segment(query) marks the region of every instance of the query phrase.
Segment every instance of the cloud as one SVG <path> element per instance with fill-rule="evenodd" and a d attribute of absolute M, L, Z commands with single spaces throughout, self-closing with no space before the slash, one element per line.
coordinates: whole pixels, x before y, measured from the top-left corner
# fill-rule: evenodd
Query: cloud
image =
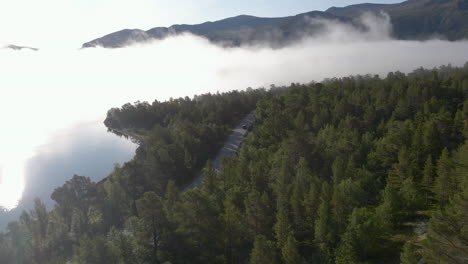
<path fill-rule="evenodd" d="M 432 68 L 443 64 L 462 65 L 468 60 L 468 41 L 453 42 L 434 40 L 424 42 L 395 40 L 391 38 L 391 26 L 387 15 L 372 16 L 367 14 L 362 19 L 363 28 L 353 27 L 333 21 L 311 21 L 311 23 L 323 23 L 326 29 L 322 34 L 307 38 L 286 48 L 274 49 L 258 46 L 225 49 L 211 44 L 205 39 L 191 35 L 184 35 L 122 49 L 51 50 L 46 48 L 36 52 L 26 50 L 20 51 L 0 50 L 0 92 L 0 118 L 2 125 L 0 132 L 0 166 L 2 170 L 2 180 L 0 189 L 13 183 L 12 179 L 22 179 L 24 171 L 20 167 L 37 153 L 37 146 L 54 140 L 52 135 L 57 131 L 90 120 L 101 122 L 109 108 L 120 106 L 126 102 L 164 100 L 171 97 L 190 96 L 202 93 L 275 85 L 284 85 L 294 82 L 306 83 L 312 81 L 319 81 L 329 77 L 339 77 L 360 74 L 380 74 L 385 76 L 390 70 L 408 72 L 421 66 Z"/>

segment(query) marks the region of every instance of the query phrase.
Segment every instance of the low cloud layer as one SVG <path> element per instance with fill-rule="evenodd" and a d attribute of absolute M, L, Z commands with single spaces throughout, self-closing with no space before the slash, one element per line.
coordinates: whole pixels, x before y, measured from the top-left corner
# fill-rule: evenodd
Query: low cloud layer
<path fill-rule="evenodd" d="M 101 122 L 109 108 L 119 106 L 127 102 L 142 101 L 165 100 L 171 97 L 188 96 L 203 93 L 266 86 L 273 84 L 280 85 L 298 82 L 320 81 L 329 77 L 339 77 L 360 74 L 380 74 L 384 76 L 390 71 L 400 71 L 407 72 L 422 66 L 430 68 L 445 64 L 462 65 L 468 60 L 468 41 L 453 42 L 434 40 L 424 42 L 395 40 L 391 38 L 391 26 L 387 15 L 372 16 L 366 14 L 361 22 L 367 28 L 366 32 L 334 21 L 310 21 L 325 24 L 326 31 L 319 35 L 307 38 L 287 48 L 273 49 L 258 46 L 226 49 L 210 44 L 207 40 L 190 35 L 184 35 L 150 43 L 122 49 L 49 50 L 45 47 L 37 52 L 26 50 L 20 51 L 0 50 L 0 88 L 2 92 L 0 99 L 0 119 L 2 123 L 0 135 L 0 205 L 11 205 L 14 201 L 2 194 L 9 186 L 21 184 L 24 172 L 22 166 L 31 157 L 35 155 L 37 147 L 52 140 L 52 135 L 60 129 L 70 127 L 82 121 L 94 120 Z"/>

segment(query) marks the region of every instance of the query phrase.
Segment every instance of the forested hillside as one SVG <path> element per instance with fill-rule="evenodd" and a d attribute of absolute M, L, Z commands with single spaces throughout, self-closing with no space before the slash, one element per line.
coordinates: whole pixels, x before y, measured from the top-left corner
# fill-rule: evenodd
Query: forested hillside
<path fill-rule="evenodd" d="M 286 89 L 256 90 L 173 100 L 162 102 L 129 104 L 109 111 L 106 125 L 111 129 L 129 134 L 142 142 L 134 159 L 115 170 L 105 181 L 95 184 L 85 177 L 77 176 L 53 192 L 52 197 L 58 204 L 49 213 L 38 199 L 33 210 L 26 212 L 0 236 L 0 263 L 222 263 L 278 264 L 315 263 L 424 263 L 466 263 L 468 258 L 468 143 L 468 63 L 463 68 L 443 67 L 436 70 L 419 69 L 408 75 L 399 72 L 389 73 L 384 79 L 377 76 L 360 76 L 325 80 L 321 83 L 293 84 Z M 181 194 L 180 190 L 215 152 L 225 138 L 229 128 L 256 107 L 255 124 L 236 157 L 224 160 L 221 170 L 215 171 L 208 161 L 203 186 Z"/>

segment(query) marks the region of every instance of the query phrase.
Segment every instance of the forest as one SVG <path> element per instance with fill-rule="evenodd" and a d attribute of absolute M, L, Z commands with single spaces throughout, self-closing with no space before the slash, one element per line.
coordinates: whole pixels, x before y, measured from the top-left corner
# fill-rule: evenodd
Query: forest
<path fill-rule="evenodd" d="M 433 70 L 418 69 L 408 74 L 392 72 L 385 77 L 370 75 L 327 79 L 323 81 L 264 89 L 253 89 L 175 99 L 164 102 L 138 102 L 109 110 L 105 124 L 110 130 L 138 141 L 139 146 L 133 159 L 122 165 L 116 165 L 113 172 L 101 182 L 93 183 L 88 177 L 76 175 L 51 194 L 56 206 L 49 212 L 38 198 L 32 210 L 24 212 L 18 220 L 10 223 L 5 231 L 0 233 L 0 264 L 61 263 L 81 264 L 198 263 L 300 264 L 305 263 L 405 263 L 468 263 L 468 63 L 463 67 L 442 66 Z M 214 169 L 211 161 L 233 127 L 252 110 L 256 110 L 254 125 L 236 156 L 224 159 L 219 170 Z M 202 169 L 205 175 L 203 185 L 192 190 L 181 192 Z"/>

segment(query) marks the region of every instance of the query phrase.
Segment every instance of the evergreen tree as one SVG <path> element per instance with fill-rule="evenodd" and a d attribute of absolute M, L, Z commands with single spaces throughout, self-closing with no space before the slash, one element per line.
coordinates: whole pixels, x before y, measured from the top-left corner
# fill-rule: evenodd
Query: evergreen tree
<path fill-rule="evenodd" d="M 335 184 L 339 184 L 341 180 L 345 179 L 346 175 L 346 164 L 344 159 L 340 156 L 338 156 L 334 161 L 332 164 L 332 167 L 331 167 L 333 175 L 332 177 L 333 181 Z"/>
<path fill-rule="evenodd" d="M 168 184 L 167 184 L 165 193 L 164 197 L 165 203 L 168 208 L 172 208 L 174 205 L 178 200 L 179 196 L 179 192 L 174 181 L 173 180 L 169 180 Z"/>
<path fill-rule="evenodd" d="M 283 246 L 282 251 L 282 255 L 283 263 L 288 264 L 299 264 L 303 263 L 303 260 L 298 251 L 297 241 L 295 239 L 292 235 L 289 235 L 286 244 Z"/>
<path fill-rule="evenodd" d="M 445 148 L 442 152 L 441 156 L 437 162 L 437 176 L 435 180 L 434 187 L 434 191 L 436 199 L 443 205 L 446 204 L 453 195 L 458 189 L 457 184 L 457 180 L 454 176 L 453 171 L 453 164 L 450 159 L 448 150 Z"/>
<path fill-rule="evenodd" d="M 318 209 L 320 204 L 320 184 L 317 178 L 317 181 L 312 181 L 312 183 L 310 184 L 308 193 L 304 202 L 305 210 L 306 227 L 306 231 L 309 237 L 313 240 L 315 233 L 315 223 L 317 216 Z"/>
<path fill-rule="evenodd" d="M 416 210 L 420 208 L 423 204 L 423 197 L 417 187 L 412 178 L 412 177 L 405 179 L 402 184 L 399 194 L 400 195 L 403 208 L 407 211 L 408 214 L 412 214 Z"/>
<path fill-rule="evenodd" d="M 305 207 L 304 202 L 306 198 L 307 188 L 312 177 L 311 173 L 304 158 L 301 158 L 298 163 L 296 167 L 296 175 L 294 179 L 292 193 L 290 201 L 294 223 L 295 229 L 301 231 L 305 229 L 306 216 L 305 215 Z"/>
<path fill-rule="evenodd" d="M 408 241 L 404 244 L 400 257 L 400 264 L 412 264 L 419 263 L 420 257 L 418 253 L 417 249 L 413 244 L 412 242 Z"/>
<path fill-rule="evenodd" d="M 246 235 L 245 230 L 246 230 L 244 221 L 241 210 L 236 205 L 238 196 L 238 192 L 229 191 L 227 195 L 224 204 L 223 222 L 224 232 L 223 236 L 224 240 L 225 255 L 229 263 L 241 263 L 241 258 L 242 252 L 239 250 L 244 246 L 243 244 L 245 240 Z"/>
<path fill-rule="evenodd" d="M 424 242 L 423 256 L 425 261 L 429 263 L 465 263 L 468 258 L 468 234 L 467 230 L 468 208 L 468 158 L 468 144 L 465 144 L 459 151 L 459 157 L 464 157 L 457 166 L 456 170 L 464 177 L 461 186 L 461 190 L 449 201 L 445 207 L 437 209 L 433 214 L 430 221 L 428 234 L 427 238 Z"/>
<path fill-rule="evenodd" d="M 342 264 L 347 263 L 361 263 L 366 262 L 375 263 L 379 263 L 383 253 L 388 251 L 386 245 L 384 228 L 380 220 L 373 211 L 367 208 L 356 208 L 350 217 L 350 222 L 339 244 L 336 254 L 336 263 Z"/>
<path fill-rule="evenodd" d="M 277 211 L 276 216 L 276 222 L 274 226 L 275 236 L 277 243 L 279 248 L 282 248 L 285 244 L 286 243 L 288 238 L 291 234 L 291 227 L 289 219 L 287 210 L 284 206 L 280 205 Z"/>
<path fill-rule="evenodd" d="M 434 180 L 436 176 L 435 167 L 432 161 L 432 157 L 429 155 L 425 163 L 423 171 L 423 175 L 422 179 L 421 184 L 423 188 L 425 196 L 426 204 L 428 204 L 429 200 L 429 198 L 432 194 L 432 192 Z"/>
<path fill-rule="evenodd" d="M 139 216 L 143 222 L 146 228 L 147 232 L 147 236 L 145 239 L 146 243 L 143 242 L 143 244 L 147 244 L 149 240 L 152 250 L 151 255 L 154 263 L 158 263 L 158 259 L 157 257 L 159 249 L 161 242 L 163 232 L 166 225 L 166 220 L 163 205 L 162 199 L 158 195 L 153 192 L 146 192 L 136 203 Z"/>
<path fill-rule="evenodd" d="M 394 189 L 391 185 L 387 184 L 383 192 L 383 200 L 381 204 L 376 208 L 376 216 L 386 231 L 390 232 L 394 227 L 398 221 L 398 217 L 397 213 L 401 207 L 401 200 L 398 194 L 398 190 Z"/>
<path fill-rule="evenodd" d="M 349 231 L 345 232 L 342 236 L 339 244 L 337 248 L 336 253 L 335 263 L 338 264 L 359 263 L 356 250 L 356 237 L 353 230 L 350 229 Z"/>
<path fill-rule="evenodd" d="M 403 148 L 398 154 L 398 162 L 394 167 L 395 171 L 399 178 L 399 182 L 401 183 L 402 182 L 406 179 L 410 177 L 414 177 L 416 174 L 416 163 L 411 154 L 409 150 L 405 148 Z"/>
<path fill-rule="evenodd" d="M 276 249 L 272 242 L 267 240 L 265 236 L 261 235 L 257 235 L 255 239 L 252 251 L 250 255 L 250 259 L 249 263 L 252 264 L 275 264 L 279 263 L 277 259 L 276 250 Z"/>
<path fill-rule="evenodd" d="M 268 236 L 271 232 L 273 215 L 269 199 L 267 193 L 263 193 L 261 197 L 259 192 L 253 189 L 248 195 L 245 200 L 244 204 L 245 208 L 245 219 L 249 232 L 253 238 L 257 235 L 263 235 Z"/>
<path fill-rule="evenodd" d="M 203 188 L 208 194 L 212 194 L 215 193 L 217 186 L 217 181 L 216 176 L 217 178 L 217 173 L 214 168 L 211 161 L 209 160 L 206 165 L 203 171 L 204 175 L 203 182 Z"/>
<path fill-rule="evenodd" d="M 335 232 L 340 235 L 345 231 L 348 220 L 348 216 L 352 213 L 353 209 L 359 204 L 359 199 L 362 194 L 359 186 L 352 181 L 352 179 L 347 179 L 342 181 L 338 184 L 333 186 L 333 193 L 331 201 L 332 213 L 335 225 Z"/>
<path fill-rule="evenodd" d="M 332 219 L 331 214 L 330 202 L 331 196 L 330 192 L 331 192 L 329 184 L 325 181 L 322 185 L 321 195 L 317 218 L 315 222 L 315 241 L 318 245 L 320 249 L 322 254 L 327 258 L 327 262 L 331 260 L 332 249 L 331 248 L 333 241 Z"/>
<path fill-rule="evenodd" d="M 275 175 L 275 180 L 273 188 L 276 196 L 277 203 L 277 207 L 284 206 L 285 208 L 289 207 L 290 202 L 291 190 L 291 181 L 293 178 L 292 170 L 290 162 L 290 157 L 288 157 L 286 153 L 278 153 L 275 160 L 276 166 L 274 173 Z"/>

